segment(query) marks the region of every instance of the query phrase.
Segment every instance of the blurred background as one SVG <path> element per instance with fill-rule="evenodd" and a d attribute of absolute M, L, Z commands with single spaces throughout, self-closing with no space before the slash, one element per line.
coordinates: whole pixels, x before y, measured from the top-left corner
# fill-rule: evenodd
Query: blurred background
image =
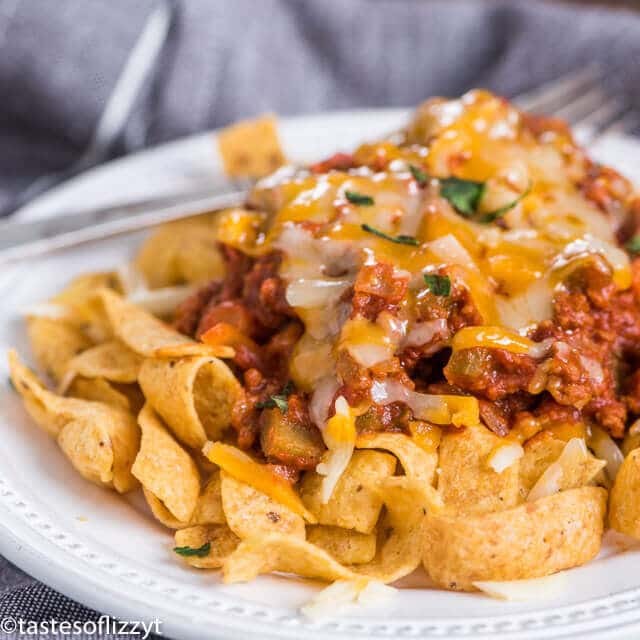
<path fill-rule="evenodd" d="M 597 60 L 605 69 L 610 87 L 635 104 L 640 86 L 640 16 L 638 0 L 551 2 L 529 0 L 225 0 L 0 0 L 0 214 L 6 215 L 59 178 L 61 172 L 72 173 L 128 152 L 270 110 L 284 115 L 353 107 L 408 106 L 434 94 L 454 95 L 476 86 L 484 86 L 508 96 Z"/>

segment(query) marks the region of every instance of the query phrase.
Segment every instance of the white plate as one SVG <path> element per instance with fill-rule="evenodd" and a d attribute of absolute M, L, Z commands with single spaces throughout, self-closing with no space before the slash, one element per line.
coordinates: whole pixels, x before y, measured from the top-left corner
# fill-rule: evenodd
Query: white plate
<path fill-rule="evenodd" d="M 85 246 L 0 272 L 0 520 L 0 552 L 28 573 L 84 604 L 125 620 L 162 620 L 162 633 L 178 639 L 233 638 L 381 638 L 445 637 L 450 638 L 598 638 L 627 637 L 640 626 L 640 550 L 613 555 L 611 544 L 599 560 L 570 572 L 567 592 L 530 603 L 503 603 L 478 594 L 460 594 L 416 588 L 421 576 L 410 578 L 396 600 L 386 608 L 313 624 L 296 613 L 319 586 L 283 577 L 263 577 L 248 585 L 222 586 L 218 574 L 186 569 L 171 554 L 172 537 L 151 519 L 138 499 L 125 501 L 82 480 L 67 463 L 54 442 L 28 420 L 7 383 L 4 353 L 11 345 L 28 354 L 24 328 L 17 314 L 21 307 L 48 297 L 75 274 L 121 264 L 141 239 L 139 234 Z M 201 135 L 133 156 L 90 172 L 33 203 L 19 215 L 26 219 L 77 208 L 170 191 L 206 177 L 221 181 L 220 162 L 210 135 Z M 281 136 L 287 153 L 294 161 L 311 161 L 392 130 L 403 122 L 407 112 L 397 110 L 341 113 L 287 120 L 280 124 Z M 640 170 L 640 147 L 630 139 L 613 139 L 598 150 L 598 156 L 628 172 Z"/>

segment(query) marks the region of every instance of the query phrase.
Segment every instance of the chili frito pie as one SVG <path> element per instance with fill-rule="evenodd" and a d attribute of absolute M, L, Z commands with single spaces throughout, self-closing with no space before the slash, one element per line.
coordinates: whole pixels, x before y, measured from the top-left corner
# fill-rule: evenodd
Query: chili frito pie
<path fill-rule="evenodd" d="M 328 581 L 347 581 L 355 595 L 374 583 L 393 583 L 422 565 L 438 588 L 505 594 L 500 582 L 543 577 L 589 562 L 599 553 L 603 533 L 610 528 L 640 539 L 640 369 L 640 200 L 624 176 L 591 160 L 561 121 L 523 112 L 485 91 L 473 91 L 456 100 L 432 99 L 421 105 L 405 129 L 307 166 L 287 166 L 273 117 L 242 123 L 220 133 L 219 146 L 228 174 L 260 176 L 244 206 L 166 224 L 153 231 L 129 266 L 76 277 L 63 292 L 29 309 L 26 325 L 39 378 L 14 351 L 9 356 L 12 381 L 32 419 L 56 440 L 67 459 L 86 480 L 119 493 L 142 489 L 151 513 L 173 537 L 176 560 L 203 570 L 221 570 L 226 583 L 249 581 L 261 574 L 279 572 Z"/>

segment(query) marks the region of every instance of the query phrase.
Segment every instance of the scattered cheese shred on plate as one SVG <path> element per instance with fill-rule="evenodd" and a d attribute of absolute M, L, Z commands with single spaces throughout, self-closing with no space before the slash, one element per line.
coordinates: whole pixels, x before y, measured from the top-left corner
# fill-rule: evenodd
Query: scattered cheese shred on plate
<path fill-rule="evenodd" d="M 366 608 L 388 604 L 398 593 L 398 589 L 389 586 L 377 581 L 371 581 L 364 579 L 349 581 L 343 580 L 335 582 L 315 595 L 308 603 L 301 607 L 300 611 L 307 617 L 313 620 L 317 620 L 355 611 L 359 609 Z"/>
<path fill-rule="evenodd" d="M 507 581 L 480 581 L 472 582 L 474 586 L 488 595 L 497 599 L 513 601 L 528 601 L 536 599 L 548 599 L 565 593 L 568 587 L 567 572 L 560 572 L 549 576 L 539 578 Z"/>

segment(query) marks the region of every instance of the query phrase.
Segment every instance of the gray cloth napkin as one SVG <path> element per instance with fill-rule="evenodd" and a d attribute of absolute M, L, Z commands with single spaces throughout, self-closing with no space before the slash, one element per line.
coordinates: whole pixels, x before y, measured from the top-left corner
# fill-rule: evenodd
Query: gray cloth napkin
<path fill-rule="evenodd" d="M 169 38 L 137 95 L 126 125 L 110 150 L 113 156 L 267 111 L 288 115 L 349 107 L 413 105 L 430 95 L 454 95 L 479 85 L 509 96 L 593 61 L 606 65 L 611 88 L 640 103 L 640 14 L 528 1 L 434 0 L 175 0 Z M 148 19 L 160 0 L 0 0 L 0 210 L 9 209 L 16 196 L 39 176 L 69 167 L 87 148 L 106 103 Z M 25 618 L 83 620 L 97 615 L 20 573 L 0 557 L 0 617 L 16 613 Z"/>

